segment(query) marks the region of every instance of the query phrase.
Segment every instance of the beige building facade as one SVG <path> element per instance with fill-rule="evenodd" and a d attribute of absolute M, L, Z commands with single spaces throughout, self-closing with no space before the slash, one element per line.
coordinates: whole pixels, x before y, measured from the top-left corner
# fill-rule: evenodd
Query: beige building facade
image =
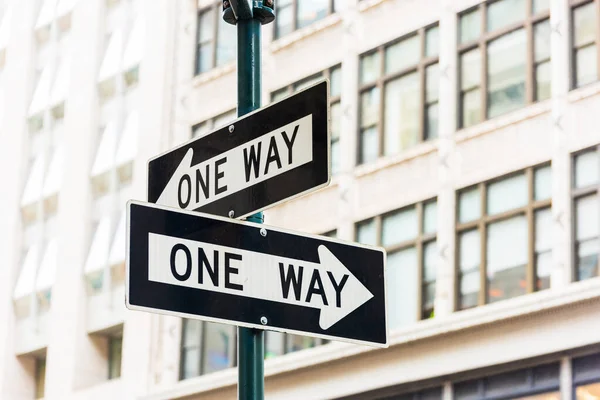
<path fill-rule="evenodd" d="M 389 348 L 379 349 L 267 332 L 266 337 L 265 383 L 267 399 L 600 399 L 600 132 L 596 118 L 600 104 L 600 2 L 585 0 L 278 0 L 278 20 L 262 28 L 263 105 L 276 101 L 322 77 L 330 79 L 333 178 L 330 187 L 265 211 L 265 224 L 386 247 L 387 253 Z M 0 399 L 234 399 L 237 382 L 235 328 L 124 309 L 125 203 L 128 199 L 146 200 L 146 160 L 198 135 L 204 135 L 236 118 L 235 28 L 222 22 L 218 0 L 0 0 L 0 319 Z"/>

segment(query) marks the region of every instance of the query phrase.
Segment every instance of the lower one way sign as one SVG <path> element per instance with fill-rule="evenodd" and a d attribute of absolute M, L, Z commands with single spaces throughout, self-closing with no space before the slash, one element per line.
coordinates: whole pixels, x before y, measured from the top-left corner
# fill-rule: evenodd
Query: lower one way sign
<path fill-rule="evenodd" d="M 385 251 L 380 248 L 339 241 L 334 239 L 291 232 L 277 228 L 204 214 L 193 213 L 140 202 L 129 202 L 128 207 L 128 229 L 126 291 L 127 308 L 257 328 L 387 347 L 387 331 L 384 272 L 385 266 Z"/>

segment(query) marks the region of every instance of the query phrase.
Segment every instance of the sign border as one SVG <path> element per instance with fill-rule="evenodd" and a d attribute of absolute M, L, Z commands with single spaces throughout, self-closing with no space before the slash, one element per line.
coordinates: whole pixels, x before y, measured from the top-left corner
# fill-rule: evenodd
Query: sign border
<path fill-rule="evenodd" d="M 325 82 L 327 86 L 326 90 L 327 96 L 327 116 L 326 120 L 327 124 L 327 181 L 319 185 L 263 207 L 251 212 L 233 217 L 237 220 L 271 208 L 281 204 L 298 198 L 326 187 L 330 185 L 332 179 L 331 162 L 332 158 L 331 153 L 331 124 L 330 83 L 328 78 L 321 78 L 321 79 L 297 92 L 292 93 L 275 102 L 270 103 L 249 113 L 239 116 L 232 121 L 215 129 L 208 133 L 185 142 L 148 159 L 146 163 L 146 182 L 149 182 L 149 166 L 151 162 L 172 152 L 180 148 L 187 146 L 200 139 L 214 134 L 225 128 L 251 116 L 257 113 L 265 110 L 290 98 L 299 95 L 308 90 Z M 147 199 L 149 195 L 150 185 L 147 184 L 146 195 Z M 203 213 L 199 211 L 193 211 L 197 213 Z M 236 114 L 238 109 L 236 105 Z M 214 202 L 221 200 L 221 199 L 213 201 Z"/>
<path fill-rule="evenodd" d="M 126 308 L 130 310 L 147 312 L 157 314 L 166 315 L 243 327 L 287 333 L 363 345 L 380 348 L 389 348 L 389 332 L 387 310 L 387 281 L 386 276 L 387 252 L 383 247 L 367 245 L 349 241 L 318 235 L 293 231 L 288 229 L 229 218 L 199 212 L 184 210 L 152 203 L 133 200 L 129 200 L 126 205 L 126 248 L 125 303 Z M 276 327 L 267 325 L 255 324 L 230 320 L 184 313 L 129 304 L 130 278 L 130 249 L 131 205 L 140 205 L 146 207 L 214 219 L 229 223 L 233 223 L 263 229 L 295 235 L 304 236 L 309 238 L 378 251 L 383 253 L 383 268 L 382 275 L 384 283 L 384 312 L 386 316 L 385 321 L 385 343 L 380 343 L 339 337 Z"/>

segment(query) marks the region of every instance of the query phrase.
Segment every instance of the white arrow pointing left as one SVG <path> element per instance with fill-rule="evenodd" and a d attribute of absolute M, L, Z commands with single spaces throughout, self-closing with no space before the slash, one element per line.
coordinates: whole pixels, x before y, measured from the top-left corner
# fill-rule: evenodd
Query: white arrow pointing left
<path fill-rule="evenodd" d="M 368 301 L 373 295 L 331 252 L 325 245 L 318 246 L 319 263 L 310 262 L 167 236 L 149 232 L 149 280 L 158 282 L 204 290 L 309 307 L 321 310 L 319 324 L 322 329 L 326 330 Z"/>

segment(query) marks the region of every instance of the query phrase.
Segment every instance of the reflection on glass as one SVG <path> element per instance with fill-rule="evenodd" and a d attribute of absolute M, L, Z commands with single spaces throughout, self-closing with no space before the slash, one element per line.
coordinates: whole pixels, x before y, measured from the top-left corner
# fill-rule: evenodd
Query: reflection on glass
<path fill-rule="evenodd" d="M 437 202 L 433 201 L 425 204 L 423 214 L 424 214 L 423 221 L 423 233 L 427 234 L 431 233 L 435 233 L 437 230 Z"/>
<path fill-rule="evenodd" d="M 437 246 L 435 241 L 425 244 L 423 251 L 423 278 L 422 301 L 422 319 L 433 317 L 435 294 L 435 290 L 437 261 Z"/>
<path fill-rule="evenodd" d="M 487 10 L 487 31 L 490 32 L 524 20 L 526 9 L 526 0 L 500 0 L 489 4 Z"/>
<path fill-rule="evenodd" d="M 489 215 L 498 214 L 513 209 L 521 207 L 526 205 L 528 200 L 528 189 L 526 176 L 523 174 L 519 174 L 490 184 L 487 188 L 487 211 Z"/>
<path fill-rule="evenodd" d="M 462 96 L 462 126 L 467 127 L 471 126 L 481 121 L 482 118 L 481 113 L 481 91 L 477 88 L 466 92 Z"/>
<path fill-rule="evenodd" d="M 525 105 L 526 52 L 526 35 L 524 29 L 519 29 L 503 36 L 489 43 L 487 48 L 488 58 L 488 116 L 491 118 L 514 110 Z"/>
<path fill-rule="evenodd" d="M 550 62 L 544 62 L 535 67 L 536 91 L 536 100 L 541 101 L 548 99 L 551 95 L 551 66 Z"/>
<path fill-rule="evenodd" d="M 293 352 L 309 348 L 316 347 L 316 339 L 312 337 L 301 336 L 297 335 L 291 335 L 291 334 L 287 336 L 286 352 Z"/>
<path fill-rule="evenodd" d="M 285 334 L 279 332 L 271 331 L 265 331 L 265 359 L 267 359 L 282 355 L 284 350 Z"/>
<path fill-rule="evenodd" d="M 538 168 L 534 171 L 534 199 L 538 201 L 547 199 L 551 198 L 552 192 L 552 173 L 551 166 L 546 166 Z"/>
<path fill-rule="evenodd" d="M 459 41 L 461 44 L 473 40 L 477 39 L 481 34 L 481 15 L 478 8 L 471 11 L 460 16 L 460 35 Z"/>
<path fill-rule="evenodd" d="M 480 236 L 478 230 L 473 230 L 459 234 L 459 252 L 460 284 L 459 309 L 464 309 L 477 306 L 480 287 L 480 265 L 481 261 Z"/>
<path fill-rule="evenodd" d="M 336 97 L 341 95 L 342 80 L 341 67 L 336 67 L 331 70 L 330 77 L 330 94 L 332 97 Z"/>
<path fill-rule="evenodd" d="M 518 216 L 488 225 L 487 250 L 487 265 L 488 293 L 489 303 L 518 296 L 527 293 L 526 275 L 528 238 L 527 221 L 526 216 Z"/>
<path fill-rule="evenodd" d="M 234 328 L 231 326 L 206 322 L 204 326 L 204 342 L 203 373 L 209 373 L 227 368 L 232 365 L 234 333 Z"/>
<path fill-rule="evenodd" d="M 330 107 L 331 117 L 331 164 L 332 174 L 336 174 L 340 168 L 339 140 L 341 127 L 340 128 L 341 120 L 341 103 L 333 103 Z"/>
<path fill-rule="evenodd" d="M 297 20 L 298 29 L 309 25 L 327 16 L 328 10 L 328 6 L 329 0 L 303 0 L 297 2 L 298 22 Z"/>
<path fill-rule="evenodd" d="M 600 160 L 599 153 L 595 151 L 589 151 L 576 156 L 575 159 L 575 187 L 580 188 L 600 183 Z"/>
<path fill-rule="evenodd" d="M 418 35 L 414 35 L 389 46 L 385 50 L 385 73 L 388 74 L 396 72 L 417 64 L 420 58 L 420 41 Z"/>
<path fill-rule="evenodd" d="M 361 98 L 361 127 L 365 128 L 371 126 L 376 125 L 379 119 L 379 109 L 380 103 L 379 88 L 374 88 L 362 93 Z"/>
<path fill-rule="evenodd" d="M 573 10 L 574 38 L 574 43 L 575 47 L 581 47 L 595 41 L 597 28 L 596 15 L 596 5 L 594 2 L 590 2 Z"/>
<path fill-rule="evenodd" d="M 369 83 L 375 80 L 379 77 L 381 69 L 380 60 L 380 56 L 378 52 L 377 52 L 361 57 L 361 63 L 360 80 L 362 84 Z"/>
<path fill-rule="evenodd" d="M 535 260 L 536 290 L 546 289 L 550 287 L 550 278 L 552 267 L 552 217 L 550 208 L 539 210 L 535 213 Z"/>
<path fill-rule="evenodd" d="M 276 7 L 277 17 L 275 20 L 276 28 L 275 37 L 279 38 L 292 32 L 294 28 L 293 19 L 293 10 L 292 6 L 293 0 L 278 0 Z"/>
<path fill-rule="evenodd" d="M 360 153 L 359 157 L 360 163 L 367 163 L 373 161 L 378 158 L 379 150 L 379 139 L 377 129 L 376 127 L 372 127 L 364 130 L 361 134 Z"/>
<path fill-rule="evenodd" d="M 415 248 L 412 247 L 392 254 L 387 256 L 387 282 L 388 308 L 388 325 L 390 329 L 406 326 L 417 321 L 419 317 L 417 307 L 418 274 L 417 253 Z"/>
<path fill-rule="evenodd" d="M 459 222 L 463 223 L 471 221 L 478 219 L 481 215 L 481 202 L 480 197 L 479 188 L 475 187 L 466 191 L 461 192 L 459 196 Z"/>
<path fill-rule="evenodd" d="M 581 48 L 576 51 L 576 86 L 579 87 L 595 81 L 598 79 L 597 70 L 597 49 L 595 44 L 593 44 L 585 47 Z"/>
<path fill-rule="evenodd" d="M 600 252 L 600 242 L 598 238 L 599 233 L 598 220 L 598 199 L 597 195 L 591 195 L 576 200 L 575 206 L 576 222 L 576 247 L 577 267 L 576 276 L 577 280 L 583 280 L 600 275 L 600 271 L 598 265 L 598 255 Z"/>
<path fill-rule="evenodd" d="M 439 26 L 435 26 L 426 30 L 425 37 L 425 55 L 428 57 L 438 56 L 439 52 Z"/>
<path fill-rule="evenodd" d="M 400 210 L 384 217 L 382 221 L 382 245 L 386 247 L 416 238 L 418 234 L 418 226 L 417 215 L 415 207 L 411 207 L 411 208 Z"/>
<path fill-rule="evenodd" d="M 377 236 L 375 220 L 371 219 L 366 221 L 362 222 L 357 225 L 356 240 L 360 243 L 370 245 L 377 245 Z"/>
<path fill-rule="evenodd" d="M 393 155 L 413 146 L 419 141 L 419 118 L 420 96 L 420 87 L 419 76 L 416 72 L 404 76 L 389 83 L 385 87 L 384 140 L 384 151 L 385 155 Z"/>

